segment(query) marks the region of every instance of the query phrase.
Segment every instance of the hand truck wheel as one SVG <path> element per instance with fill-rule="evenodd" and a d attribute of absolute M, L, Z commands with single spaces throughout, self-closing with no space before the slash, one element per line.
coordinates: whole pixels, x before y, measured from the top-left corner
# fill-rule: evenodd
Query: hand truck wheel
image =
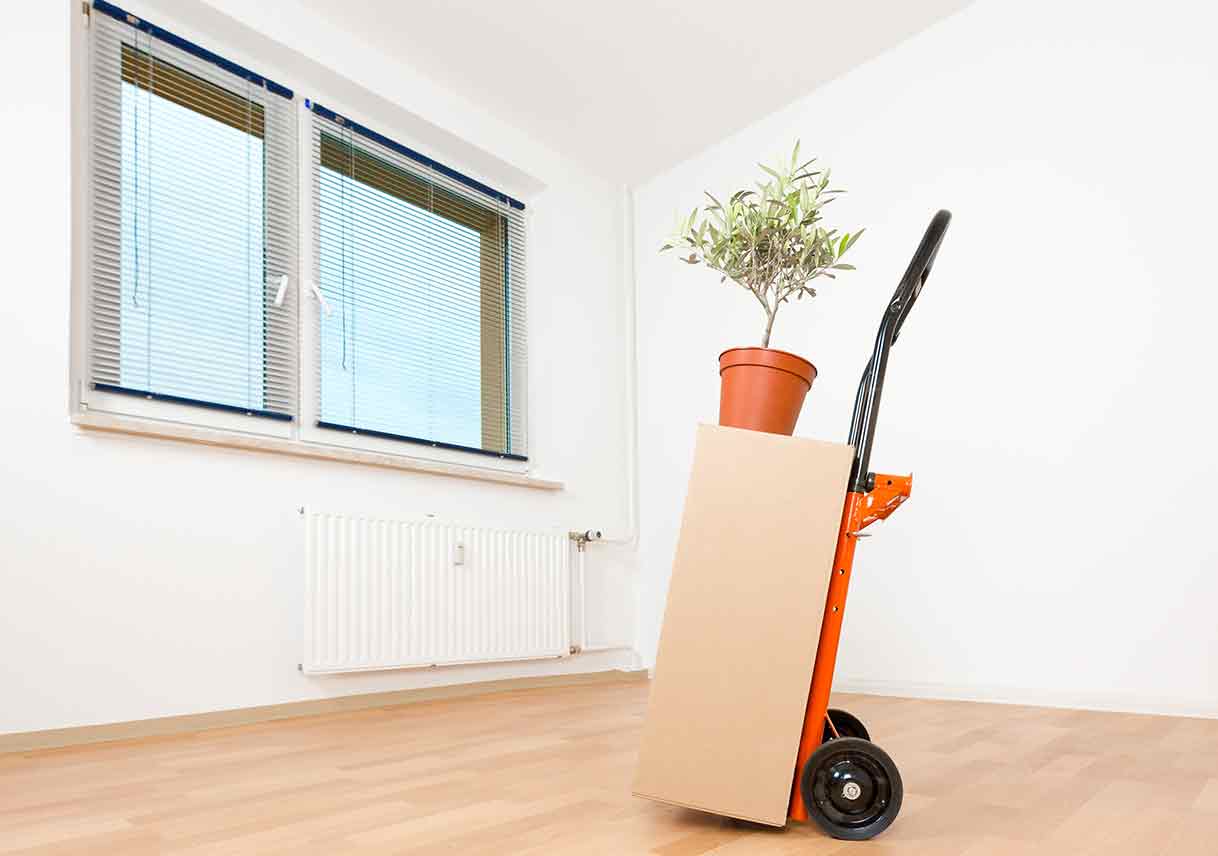
<path fill-rule="evenodd" d="M 859 719 L 847 711 L 839 709 L 830 708 L 827 712 L 827 720 L 825 724 L 822 739 L 822 743 L 835 739 L 850 737 L 861 738 L 865 740 L 870 740 L 869 732 Z M 837 734 L 833 733 L 835 727 Z"/>
<path fill-rule="evenodd" d="M 853 737 L 843 737 L 821 744 L 809 758 L 800 777 L 801 795 L 808 813 L 825 832 L 837 839 L 850 840 L 865 840 L 875 837 L 891 825 L 899 813 L 903 796 L 902 780 L 894 762 L 881 748 L 865 739 Z"/>

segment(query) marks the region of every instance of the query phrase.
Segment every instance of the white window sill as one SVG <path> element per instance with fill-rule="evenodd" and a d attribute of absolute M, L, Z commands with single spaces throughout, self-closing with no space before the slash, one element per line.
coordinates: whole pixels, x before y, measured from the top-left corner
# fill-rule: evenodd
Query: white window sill
<path fill-rule="evenodd" d="M 164 439 L 316 459 L 328 460 L 454 477 L 480 480 L 543 490 L 555 491 L 564 489 L 564 482 L 535 477 L 528 474 L 462 464 L 434 461 L 395 454 L 357 449 L 304 440 L 242 433 L 174 422 L 91 411 L 83 411 L 72 416 L 72 423 L 81 429 L 148 436 Z"/>

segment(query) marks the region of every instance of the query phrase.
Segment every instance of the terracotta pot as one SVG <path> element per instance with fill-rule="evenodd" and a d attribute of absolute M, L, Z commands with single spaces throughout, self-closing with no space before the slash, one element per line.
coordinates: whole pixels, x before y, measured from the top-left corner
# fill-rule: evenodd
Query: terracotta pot
<path fill-rule="evenodd" d="M 817 374 L 816 368 L 808 361 L 796 355 L 770 348 L 733 348 L 720 354 L 721 395 L 719 425 L 787 435 L 792 434 L 806 394 Z"/>

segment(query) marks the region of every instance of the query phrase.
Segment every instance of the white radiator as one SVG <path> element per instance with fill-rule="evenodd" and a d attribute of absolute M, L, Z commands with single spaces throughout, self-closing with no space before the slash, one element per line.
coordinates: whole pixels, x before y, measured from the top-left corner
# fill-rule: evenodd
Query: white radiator
<path fill-rule="evenodd" d="M 303 672 L 322 673 L 554 657 L 568 654 L 570 639 L 569 545 L 567 532 L 499 529 L 458 525 L 429 519 L 403 520 L 306 510 L 306 579 Z"/>

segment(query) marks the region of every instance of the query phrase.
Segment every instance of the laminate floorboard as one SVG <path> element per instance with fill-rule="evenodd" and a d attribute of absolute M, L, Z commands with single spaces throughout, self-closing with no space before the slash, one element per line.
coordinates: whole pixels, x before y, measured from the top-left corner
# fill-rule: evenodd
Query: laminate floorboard
<path fill-rule="evenodd" d="M 699 856 L 703 854 L 907 854 L 911 856 L 1007 856 L 1021 854 L 1218 856 L 1218 721 L 869 696 L 837 696 L 834 704 L 856 713 L 902 769 L 905 805 L 894 827 L 870 843 L 836 842 L 809 825 L 773 830 L 633 798 L 630 789 L 648 686 L 636 681 L 526 690 L 211 730 L 192 734 L 0 755 L 0 854 L 529 854 Z"/>

